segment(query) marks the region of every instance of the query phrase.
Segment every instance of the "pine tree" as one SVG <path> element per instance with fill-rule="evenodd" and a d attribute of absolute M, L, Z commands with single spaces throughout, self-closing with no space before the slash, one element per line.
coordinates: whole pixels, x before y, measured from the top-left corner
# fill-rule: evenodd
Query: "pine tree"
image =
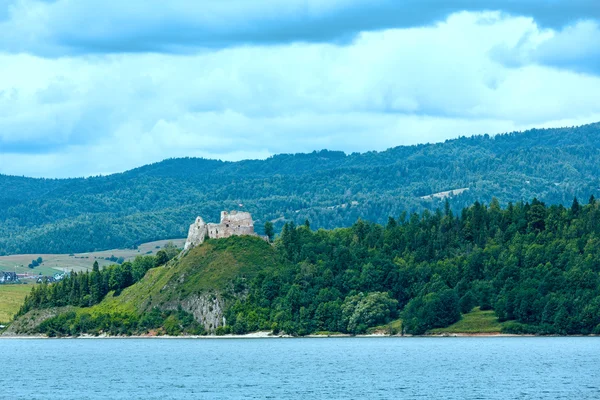
<path fill-rule="evenodd" d="M 580 210 L 580 206 L 578 201 L 576 197 L 575 197 L 572 204 L 571 209 L 573 216 L 577 216 L 578 215 Z"/>
<path fill-rule="evenodd" d="M 92 304 L 97 304 L 102 300 L 103 294 L 102 286 L 103 284 L 102 280 L 102 276 L 99 270 L 98 262 L 96 260 L 93 265 L 92 272 L 89 276 L 89 284 L 91 300 Z"/>
<path fill-rule="evenodd" d="M 272 243 L 274 236 L 274 229 L 273 224 L 271 221 L 267 221 L 264 226 L 265 234 L 268 238 L 270 243 L 271 241 Z"/>

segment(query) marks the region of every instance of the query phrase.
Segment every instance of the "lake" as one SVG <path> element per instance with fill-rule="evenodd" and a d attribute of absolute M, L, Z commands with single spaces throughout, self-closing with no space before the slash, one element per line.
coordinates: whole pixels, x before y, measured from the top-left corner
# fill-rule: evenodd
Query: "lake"
<path fill-rule="evenodd" d="M 600 338 L 569 337 L 407 338 L 258 339 L 0 339 L 0 399 L 7 399 L 229 399 L 256 398 L 288 399 L 360 399 L 435 398 L 458 399 L 600 399 Z"/>

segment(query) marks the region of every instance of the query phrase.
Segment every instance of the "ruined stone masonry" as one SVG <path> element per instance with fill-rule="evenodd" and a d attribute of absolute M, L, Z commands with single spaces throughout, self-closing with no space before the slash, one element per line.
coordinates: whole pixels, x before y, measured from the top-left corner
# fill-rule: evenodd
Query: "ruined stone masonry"
<path fill-rule="evenodd" d="M 196 219 L 194 223 L 190 225 L 186 242 L 183 250 L 186 251 L 193 247 L 203 243 L 206 237 L 214 239 L 225 238 L 236 235 L 255 235 L 254 230 L 254 224 L 250 213 L 246 212 L 231 211 L 231 212 L 221 211 L 221 219 L 219 224 L 213 223 L 206 223 L 199 215 Z"/>

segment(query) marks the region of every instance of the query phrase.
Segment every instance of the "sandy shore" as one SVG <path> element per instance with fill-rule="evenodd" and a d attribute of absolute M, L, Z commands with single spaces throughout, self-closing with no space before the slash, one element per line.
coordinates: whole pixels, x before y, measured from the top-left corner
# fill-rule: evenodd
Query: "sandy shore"
<path fill-rule="evenodd" d="M 270 332 L 262 331 L 241 335 L 235 335 L 231 334 L 219 336 L 213 335 L 204 335 L 206 336 L 198 335 L 170 336 L 168 335 L 142 335 L 120 336 L 109 335 L 105 334 L 95 335 L 84 334 L 80 336 L 66 336 L 58 338 L 51 338 L 44 335 L 22 335 L 0 336 L 0 339 L 250 339 L 254 338 L 258 339 L 267 338 L 290 338 L 293 336 L 287 335 L 274 335 Z"/>

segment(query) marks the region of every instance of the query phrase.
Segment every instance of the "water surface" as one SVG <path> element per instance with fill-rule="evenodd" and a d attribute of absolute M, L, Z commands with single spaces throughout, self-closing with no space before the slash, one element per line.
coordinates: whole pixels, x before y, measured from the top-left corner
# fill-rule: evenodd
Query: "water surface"
<path fill-rule="evenodd" d="M 414 398 L 479 399 L 600 399 L 600 338 L 531 338 L 497 337 L 493 338 L 346 338 L 312 339 L 6 339 L 0 340 L 0 399 L 223 399 L 262 398 L 285 399 L 381 399 Z"/>

